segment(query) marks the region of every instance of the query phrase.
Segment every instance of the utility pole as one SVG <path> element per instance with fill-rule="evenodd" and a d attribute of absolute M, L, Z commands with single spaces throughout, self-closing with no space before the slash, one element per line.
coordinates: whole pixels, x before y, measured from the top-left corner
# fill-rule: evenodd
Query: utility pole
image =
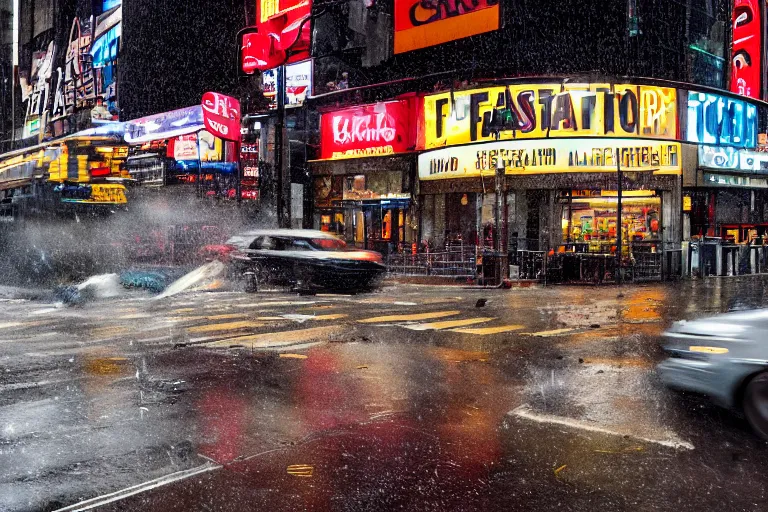
<path fill-rule="evenodd" d="M 276 203 L 277 209 L 277 219 L 279 228 L 290 228 L 290 211 L 286 212 L 287 207 L 290 203 L 285 193 L 285 178 L 283 160 L 283 153 L 284 139 L 283 135 L 285 114 L 285 67 L 282 65 L 275 69 L 276 79 L 276 94 L 277 108 L 275 128 L 275 166 L 277 193 Z"/>
<path fill-rule="evenodd" d="M 617 228 L 616 232 L 617 234 L 616 277 L 617 284 L 621 284 L 623 278 L 621 265 L 622 261 L 622 204 L 623 182 L 623 174 L 621 166 L 621 149 L 617 147 Z"/>

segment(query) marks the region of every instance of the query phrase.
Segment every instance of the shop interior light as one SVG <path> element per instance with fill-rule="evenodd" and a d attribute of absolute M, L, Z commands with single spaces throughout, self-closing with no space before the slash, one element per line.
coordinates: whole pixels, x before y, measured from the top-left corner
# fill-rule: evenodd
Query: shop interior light
<path fill-rule="evenodd" d="M 623 190 L 621 195 L 625 198 L 630 197 L 653 197 L 656 195 L 654 190 Z M 618 197 L 618 192 L 613 190 L 601 190 L 600 196 L 605 197 Z"/>
<path fill-rule="evenodd" d="M 573 204 L 587 204 L 593 208 L 606 208 L 615 207 L 618 202 L 618 197 L 602 197 L 600 198 L 574 198 L 572 201 Z M 622 204 L 627 205 L 660 205 L 660 197 L 623 197 Z"/>

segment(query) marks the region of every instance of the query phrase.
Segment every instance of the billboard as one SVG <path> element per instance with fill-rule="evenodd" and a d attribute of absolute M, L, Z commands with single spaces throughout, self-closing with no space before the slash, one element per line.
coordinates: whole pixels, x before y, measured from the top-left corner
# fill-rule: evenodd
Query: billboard
<path fill-rule="evenodd" d="M 229 96 L 214 92 L 206 92 L 202 98 L 202 107 L 203 121 L 206 129 L 214 135 L 225 140 L 236 141 L 240 141 L 240 121 L 241 115 L 240 108 L 240 104 L 238 100 Z"/>
<path fill-rule="evenodd" d="M 750 103 L 738 99 L 716 94 L 692 91 L 688 91 L 687 120 L 687 141 L 702 144 L 752 148 L 756 147 L 758 126 L 757 107 Z"/>
<path fill-rule="evenodd" d="M 256 26 L 241 32 L 240 39 L 240 59 L 242 71 L 247 74 L 275 68 L 283 64 L 307 60 L 310 56 L 310 18 L 312 4 L 311 0 L 257 0 L 257 15 Z"/>
<path fill-rule="evenodd" d="M 308 96 L 312 95 L 312 60 L 308 60 L 285 66 L 285 83 L 286 87 L 285 106 L 301 106 Z M 264 96 L 268 98 L 270 102 L 269 106 L 272 110 L 277 108 L 276 93 L 276 70 L 268 70 L 263 72 L 262 81 Z"/>
<path fill-rule="evenodd" d="M 468 2 L 457 0 L 440 1 L 430 0 L 395 0 L 394 13 L 394 53 L 397 54 L 428 47 L 500 29 L 500 15 L 499 0 L 475 0 Z"/>
<path fill-rule="evenodd" d="M 456 178 L 468 178 L 484 176 L 494 176 L 499 162 L 504 166 L 507 175 L 584 172 L 617 172 L 616 155 L 620 157 L 622 170 L 630 172 L 652 172 L 656 174 L 681 174 L 681 145 L 677 142 L 655 141 L 636 139 L 551 139 L 546 140 L 526 140 L 476 144 L 436 150 L 420 154 L 418 158 L 419 179 L 423 181 Z"/>
<path fill-rule="evenodd" d="M 411 119 L 411 109 L 408 99 L 361 106 L 322 114 L 321 119 L 321 159 L 340 159 L 388 155 L 414 150 L 415 136 Z"/>
<path fill-rule="evenodd" d="M 761 98 L 762 40 L 762 8 L 760 0 L 734 0 L 732 25 L 731 81 L 730 86 L 731 92 L 757 99 Z"/>
<path fill-rule="evenodd" d="M 423 140 L 419 143 L 426 149 L 477 142 L 510 139 L 521 139 L 573 137 L 639 137 L 663 139 L 678 139 L 677 92 L 675 88 L 618 84 L 517 84 L 443 93 L 426 96 L 424 103 Z"/>

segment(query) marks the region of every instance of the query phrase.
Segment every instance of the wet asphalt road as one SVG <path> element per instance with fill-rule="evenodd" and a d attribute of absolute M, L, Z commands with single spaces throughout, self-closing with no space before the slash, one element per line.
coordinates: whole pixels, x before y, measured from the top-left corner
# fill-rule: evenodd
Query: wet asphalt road
<path fill-rule="evenodd" d="M 740 418 L 710 405 L 705 400 L 668 391 L 659 384 L 653 368 L 662 356 L 656 337 L 672 320 L 768 304 L 767 281 L 751 278 L 626 287 L 576 288 L 473 290 L 456 287 L 388 286 L 376 293 L 358 296 L 305 296 L 275 291 L 249 295 L 231 292 L 187 294 L 155 302 L 140 294 L 64 308 L 36 301 L 3 300 L 0 324 L 0 510 L 54 510 L 75 504 L 100 510 L 705 510 L 767 510 L 765 466 L 768 445 L 755 437 Z"/>

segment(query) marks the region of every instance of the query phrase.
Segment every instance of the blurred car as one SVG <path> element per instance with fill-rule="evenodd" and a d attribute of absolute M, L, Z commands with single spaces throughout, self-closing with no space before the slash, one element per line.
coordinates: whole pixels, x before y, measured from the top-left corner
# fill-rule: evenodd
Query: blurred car
<path fill-rule="evenodd" d="M 226 243 L 235 249 L 229 253 L 230 260 L 241 272 L 253 275 L 256 283 L 270 283 L 294 286 L 301 289 L 322 289 L 351 291 L 368 290 L 375 286 L 386 270 L 380 254 L 376 252 L 348 248 L 343 240 L 329 233 L 312 230 L 283 230 L 253 230 L 233 236 Z"/>
<path fill-rule="evenodd" d="M 669 357 L 657 366 L 658 373 L 665 384 L 670 387 L 706 395 L 717 404 L 724 407 L 742 410 L 754 430 L 763 437 L 768 438 L 768 309 L 734 312 L 696 320 L 676 322 L 664 335 L 664 349 Z"/>

